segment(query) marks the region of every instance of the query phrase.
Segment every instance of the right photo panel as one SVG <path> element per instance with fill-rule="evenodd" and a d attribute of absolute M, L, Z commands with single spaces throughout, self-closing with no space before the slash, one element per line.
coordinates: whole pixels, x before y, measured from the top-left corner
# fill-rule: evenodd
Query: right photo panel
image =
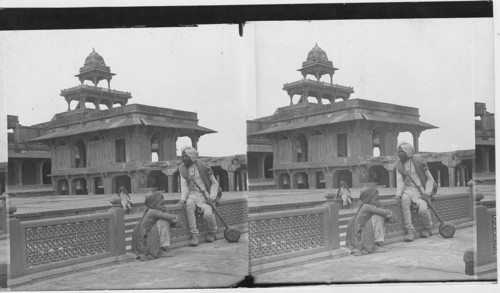
<path fill-rule="evenodd" d="M 248 212 L 250 271 L 257 285 L 332 283 L 497 281 L 495 176 L 493 18 L 456 18 L 451 19 L 396 19 L 262 22 L 248 24 L 255 39 L 255 102 L 249 106 L 247 125 Z"/>

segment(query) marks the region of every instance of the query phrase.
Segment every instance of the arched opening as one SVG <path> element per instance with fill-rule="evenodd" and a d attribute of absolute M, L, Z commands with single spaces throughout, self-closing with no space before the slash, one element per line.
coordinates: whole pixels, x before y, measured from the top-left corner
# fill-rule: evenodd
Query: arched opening
<path fill-rule="evenodd" d="M 228 172 L 225 170 L 220 166 L 211 166 L 212 169 L 214 177 L 215 177 L 223 191 L 229 191 L 229 181 Z"/>
<path fill-rule="evenodd" d="M 104 187 L 102 182 L 102 178 L 100 177 L 95 177 L 94 179 L 93 177 L 93 182 L 95 194 L 104 194 Z"/>
<path fill-rule="evenodd" d="M 291 184 L 290 177 L 288 173 L 281 173 L 278 177 L 278 188 L 281 189 L 289 189 L 291 188 Z"/>
<path fill-rule="evenodd" d="M 86 167 L 86 147 L 84 142 L 80 138 L 75 144 L 75 168 L 82 168 Z"/>
<path fill-rule="evenodd" d="M 160 155 L 160 138 L 158 133 L 154 133 L 151 138 L 150 144 L 151 148 L 151 160 L 152 162 L 156 162 L 160 160 L 163 160 Z"/>
<path fill-rule="evenodd" d="M 495 149 L 493 146 L 489 151 L 489 172 L 495 172 Z"/>
<path fill-rule="evenodd" d="M 42 184 L 52 184 L 52 180 L 50 176 L 51 172 L 51 162 L 50 162 L 47 161 L 42 163 Z"/>
<path fill-rule="evenodd" d="M 308 174 L 304 172 L 298 172 L 293 175 L 293 181 L 294 189 L 309 189 Z"/>
<path fill-rule="evenodd" d="M 295 105 L 301 102 L 301 96 L 299 95 L 294 95 L 292 98 L 292 104 Z"/>
<path fill-rule="evenodd" d="M 310 103 L 314 104 L 318 104 L 318 99 L 314 97 L 310 96 L 307 98 L 307 102 Z"/>
<path fill-rule="evenodd" d="M 348 187 L 352 188 L 352 175 L 351 171 L 347 170 L 339 170 L 341 171 L 337 171 L 337 184 L 338 184 L 343 181 L 348 185 Z"/>
<path fill-rule="evenodd" d="M 108 105 L 106 104 L 101 103 L 100 105 L 99 103 L 99 106 L 101 110 L 105 110 L 109 109 Z"/>
<path fill-rule="evenodd" d="M 61 179 L 57 181 L 56 188 L 57 195 L 68 195 L 69 193 L 69 185 L 67 180 L 65 179 Z"/>
<path fill-rule="evenodd" d="M 270 179 L 274 178 L 273 171 L 273 155 L 271 154 L 266 154 L 264 160 L 264 177 Z"/>
<path fill-rule="evenodd" d="M 72 184 L 71 188 L 73 189 L 73 194 L 79 195 L 88 194 L 87 186 L 87 182 L 85 179 L 81 178 L 77 178 L 72 180 Z"/>
<path fill-rule="evenodd" d="M 181 149 L 185 146 L 192 146 L 192 143 L 190 138 L 186 136 L 182 137 L 178 137 L 176 143 L 176 153 L 179 158 L 180 158 L 182 154 L 181 153 Z"/>
<path fill-rule="evenodd" d="M 369 181 L 374 183 L 378 186 L 383 187 L 389 187 L 389 172 L 381 165 L 374 165 L 376 166 L 371 166 L 369 169 Z"/>
<path fill-rule="evenodd" d="M 320 171 L 317 171 L 316 174 L 316 188 L 319 189 L 325 189 L 326 187 L 325 177 L 324 172 Z"/>
<path fill-rule="evenodd" d="M 429 170 L 435 182 L 441 187 L 448 187 L 450 186 L 449 179 L 449 174 L 448 167 L 443 164 L 441 163 L 443 162 L 428 162 Z"/>
<path fill-rule="evenodd" d="M 121 175 L 113 178 L 114 183 L 112 187 L 113 188 L 112 193 L 117 193 L 117 192 L 122 185 L 130 194 L 131 190 L 131 180 L 129 176 L 125 175 Z"/>
<path fill-rule="evenodd" d="M 8 185 L 10 186 L 14 186 L 16 183 L 16 176 L 14 163 L 13 161 L 9 161 L 8 164 L 8 172 L 7 177 Z"/>
<path fill-rule="evenodd" d="M 308 144 L 306 136 L 303 134 L 299 134 L 296 140 L 296 161 L 299 162 L 307 162 L 308 160 Z"/>
<path fill-rule="evenodd" d="M 158 188 L 156 189 L 165 193 L 168 192 L 168 180 L 166 174 L 159 170 L 153 170 L 155 171 L 150 171 L 148 175 L 148 188 Z"/>
<path fill-rule="evenodd" d="M 247 155 L 248 167 L 248 177 L 252 179 L 260 178 L 259 177 L 259 162 L 256 155 L 248 153 Z"/>
<path fill-rule="evenodd" d="M 35 185 L 36 183 L 36 164 L 32 161 L 30 161 L 26 160 L 28 161 L 23 161 L 22 166 L 22 185 Z"/>

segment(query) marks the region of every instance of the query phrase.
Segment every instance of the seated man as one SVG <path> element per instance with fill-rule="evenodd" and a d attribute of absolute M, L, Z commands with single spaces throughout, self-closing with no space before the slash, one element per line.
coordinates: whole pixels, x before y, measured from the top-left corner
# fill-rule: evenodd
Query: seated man
<path fill-rule="evenodd" d="M 419 216 L 423 219 L 424 228 L 419 235 L 423 238 L 431 237 L 432 220 L 430 212 L 426 201 L 422 199 L 422 196 L 428 199 L 434 187 L 434 180 L 429 170 L 428 165 L 419 158 L 414 155 L 415 151 L 412 145 L 406 142 L 401 142 L 398 146 L 398 154 L 399 160 L 396 167 L 397 185 L 396 199 L 401 203 L 403 216 L 403 220 L 406 231 L 405 241 L 410 242 L 414 240 L 414 227 L 412 223 L 410 207 L 414 206 L 418 211 Z M 424 194 L 421 195 L 418 189 L 412 182 L 410 178 L 424 190 Z"/>
<path fill-rule="evenodd" d="M 177 216 L 166 212 L 165 202 L 163 196 L 159 191 L 146 196 L 145 205 L 147 208 L 138 224 L 134 228 L 132 236 L 132 251 L 137 255 L 137 259 L 142 260 L 148 260 L 158 258 L 162 252 L 164 256 L 173 256 L 173 254 L 168 251 L 170 246 L 170 233 L 171 227 L 179 227 L 180 223 Z"/>
<path fill-rule="evenodd" d="M 216 240 L 217 225 L 214 213 L 211 206 L 207 204 L 206 200 L 196 187 L 193 180 L 203 189 L 210 193 L 208 200 L 214 200 L 217 195 L 219 186 L 210 167 L 198 160 L 198 154 L 197 150 L 190 146 L 186 146 L 181 149 L 182 155 L 182 160 L 183 164 L 179 167 L 179 172 L 181 176 L 181 191 L 182 195 L 179 203 L 185 207 L 191 235 L 190 247 L 199 245 L 199 232 L 196 225 L 196 221 L 195 212 L 201 213 L 209 228 L 209 233 L 204 241 L 211 243 Z"/>

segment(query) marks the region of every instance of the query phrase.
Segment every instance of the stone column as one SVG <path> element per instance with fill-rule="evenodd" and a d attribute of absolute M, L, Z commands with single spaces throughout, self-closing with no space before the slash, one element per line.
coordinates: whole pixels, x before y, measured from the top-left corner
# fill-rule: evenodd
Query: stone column
<path fill-rule="evenodd" d="M 234 184 L 235 186 L 235 182 L 234 178 L 235 172 L 233 171 L 228 171 L 228 179 L 229 187 L 229 191 L 235 191 Z"/>
<path fill-rule="evenodd" d="M 240 170 L 239 173 L 239 191 L 243 191 L 245 190 L 244 185 L 244 180 L 243 171 Z"/>
<path fill-rule="evenodd" d="M 43 182 L 42 173 L 43 162 L 35 162 L 35 184 L 41 185 Z"/>
<path fill-rule="evenodd" d="M 482 147 L 481 152 L 483 155 L 483 172 L 489 173 L 490 172 L 489 155 L 489 149 L 487 148 L 483 148 Z"/>
<path fill-rule="evenodd" d="M 396 187 L 395 180 L 395 170 L 388 170 L 389 176 L 388 174 L 389 178 L 389 187 L 392 188 Z"/>
<path fill-rule="evenodd" d="M 68 179 L 68 194 L 71 195 L 76 195 L 76 188 L 75 184 L 74 179 L 70 179 L 69 181 Z"/>
<path fill-rule="evenodd" d="M 316 176 L 317 178 L 316 172 L 313 171 L 308 173 L 308 181 L 309 189 L 317 189 L 317 185 L 315 184 L 317 183 Z"/>
<path fill-rule="evenodd" d="M 168 189 L 168 193 L 174 193 L 174 176 L 172 175 L 167 175 Z"/>
<path fill-rule="evenodd" d="M 261 155 L 259 159 L 258 157 L 257 163 L 258 161 L 258 176 L 257 178 L 261 179 L 265 178 L 265 162 L 264 164 L 265 159 L 265 155 Z"/>
<path fill-rule="evenodd" d="M 416 153 L 420 152 L 419 151 L 419 140 L 420 132 L 418 131 L 413 131 L 412 133 L 411 131 L 413 138 L 413 146 L 415 150 Z"/>
<path fill-rule="evenodd" d="M 439 170 L 437 170 L 437 179 L 436 177 L 437 182 L 436 182 L 440 188 L 441 186 L 441 171 Z"/>
<path fill-rule="evenodd" d="M 454 173 L 455 168 L 453 167 L 448 167 L 449 175 L 449 187 L 454 187 L 455 185 L 455 171 Z"/>
<path fill-rule="evenodd" d="M 87 193 L 92 195 L 95 194 L 94 185 L 92 181 L 93 181 L 92 178 L 86 178 L 86 185 Z"/>

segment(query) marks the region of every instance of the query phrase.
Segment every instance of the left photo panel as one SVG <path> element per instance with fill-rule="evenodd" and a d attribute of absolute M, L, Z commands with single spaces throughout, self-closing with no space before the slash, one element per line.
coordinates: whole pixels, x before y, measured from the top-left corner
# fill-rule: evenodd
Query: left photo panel
<path fill-rule="evenodd" d="M 246 110 L 248 83 L 254 74 L 252 59 L 244 56 L 253 46 L 253 38 L 241 38 L 235 25 L 211 25 L 197 27 L 32 31 L 0 32 L 0 94 L 3 119 L 0 124 L 7 132 L 0 141 L 0 183 L 1 193 L 0 222 L 1 286 L 13 290 L 32 291 L 131 289 L 214 288 L 234 287 L 249 275 L 247 208 Z"/>

